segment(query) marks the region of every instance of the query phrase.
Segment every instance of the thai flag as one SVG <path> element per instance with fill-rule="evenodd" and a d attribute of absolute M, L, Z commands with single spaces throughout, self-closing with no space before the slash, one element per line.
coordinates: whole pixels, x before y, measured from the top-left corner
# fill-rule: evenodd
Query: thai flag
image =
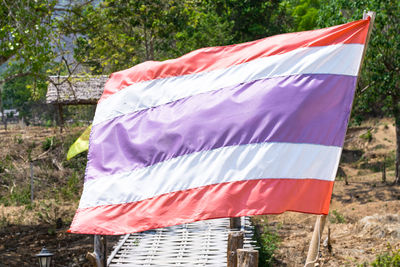
<path fill-rule="evenodd" d="M 369 25 L 369 19 L 312 31 L 285 34 L 241 44 L 199 49 L 176 59 L 159 62 L 146 62 L 111 75 L 98 105 L 92 127 L 83 194 L 70 230 L 74 233 L 99 234 L 123 234 L 213 218 L 266 214 L 276 214 L 288 211 L 327 215 L 335 176 L 341 153 Z"/>

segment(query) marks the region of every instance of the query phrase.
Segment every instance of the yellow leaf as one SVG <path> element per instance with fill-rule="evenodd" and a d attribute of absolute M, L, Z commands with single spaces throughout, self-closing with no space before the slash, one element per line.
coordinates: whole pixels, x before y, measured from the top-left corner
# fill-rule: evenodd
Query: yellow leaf
<path fill-rule="evenodd" d="M 89 139 L 92 126 L 91 124 L 82 134 L 71 146 L 68 151 L 67 156 L 67 160 L 69 160 L 75 156 L 89 149 Z"/>

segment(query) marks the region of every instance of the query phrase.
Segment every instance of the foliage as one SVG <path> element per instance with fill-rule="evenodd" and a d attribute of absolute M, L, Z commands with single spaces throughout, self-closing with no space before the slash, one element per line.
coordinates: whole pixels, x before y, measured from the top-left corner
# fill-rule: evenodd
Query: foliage
<path fill-rule="evenodd" d="M 311 30 L 317 27 L 318 11 L 320 7 L 320 0 L 297 0 L 295 1 L 290 1 L 290 11 L 294 21 L 293 28 L 294 31 L 300 31 Z"/>
<path fill-rule="evenodd" d="M 89 71 L 96 74 L 113 72 L 130 67 L 146 60 L 163 60 L 177 55 L 175 50 L 174 37 L 187 23 L 188 18 L 192 11 L 192 1 L 138 1 L 106 0 L 95 6 L 87 5 L 83 12 L 83 16 L 75 15 L 72 19 L 70 33 L 82 33 L 76 42 L 75 55 L 77 60 L 90 67 Z"/>
<path fill-rule="evenodd" d="M 0 218 L 0 229 L 7 227 L 10 224 L 7 217 L 4 213 L 4 211 L 3 211 Z"/>
<path fill-rule="evenodd" d="M 30 203 L 30 186 L 27 186 L 23 187 L 12 187 L 9 194 L 8 195 L 0 196 L 0 203 L 1 203 L 5 206 L 15 206 L 26 205 Z"/>
<path fill-rule="evenodd" d="M 400 249 L 396 250 L 394 250 L 389 244 L 388 246 L 388 251 L 385 252 L 381 254 L 377 255 L 376 259 L 372 262 L 371 261 L 371 266 L 378 267 L 391 267 L 400 266 Z"/>
<path fill-rule="evenodd" d="M 95 113 L 96 106 L 94 105 L 71 105 L 69 106 L 65 106 L 63 109 L 63 115 L 65 119 L 66 117 L 66 123 L 69 123 L 72 127 L 79 126 L 88 126 L 93 118 Z"/>
<path fill-rule="evenodd" d="M 254 237 L 255 237 L 257 245 L 260 249 L 259 250 L 259 266 L 275 266 L 274 258 L 274 254 L 278 247 L 280 240 L 278 233 L 267 224 L 257 225 Z"/>
<path fill-rule="evenodd" d="M 0 16 L 3 18 L 0 21 L 0 66 L 7 62 L 11 65 L 15 66 L 19 68 L 19 73 L 27 73 L 38 74 L 43 67 L 43 64 L 50 61 L 53 56 L 51 52 L 51 40 L 50 36 L 52 31 L 51 25 L 52 11 L 58 1 L 54 0 L 38 1 L 20 0 L 2 0 L 0 7 Z"/>
<path fill-rule="evenodd" d="M 231 21 L 233 24 L 231 30 L 227 34 L 233 36 L 232 42 L 235 43 L 250 41 L 281 33 L 287 32 L 291 19 L 287 14 L 287 6 L 286 2 L 276 1 L 277 0 L 267 1 L 249 0 L 245 1 L 241 0 L 232 0 L 228 1 L 220 0 L 212 1 L 215 9 L 219 15 L 227 21 Z"/>
<path fill-rule="evenodd" d="M 79 154 L 67 161 L 66 158 L 63 162 L 63 167 L 68 168 L 72 170 L 82 177 L 84 174 L 86 166 L 87 160 L 87 151 L 86 151 Z M 63 147 L 63 152 L 64 158 L 67 153 L 70 147 L 80 135 L 82 133 L 80 132 L 72 135 L 68 135 L 64 140 Z"/>
<path fill-rule="evenodd" d="M 36 215 L 37 215 L 40 221 L 49 224 L 55 224 L 56 221 L 59 217 L 59 206 L 54 203 L 51 201 L 40 201 L 39 206 L 38 204 L 36 208 L 37 210 Z"/>
<path fill-rule="evenodd" d="M 68 179 L 67 184 L 61 187 L 60 190 L 61 195 L 63 199 L 68 200 L 76 200 L 79 198 L 80 188 L 80 183 L 81 181 L 79 173 L 75 171 Z"/>
<path fill-rule="evenodd" d="M 53 136 L 51 137 L 47 137 L 42 143 L 42 150 L 44 151 L 48 150 L 54 145 L 55 137 Z"/>
<path fill-rule="evenodd" d="M 82 33 L 76 42 L 75 56 L 78 61 L 89 67 L 89 71 L 96 74 L 113 72 L 121 69 L 125 69 L 147 60 L 163 60 L 180 56 L 188 52 L 202 47 L 224 45 L 252 40 L 287 31 L 286 22 L 291 19 L 286 13 L 286 6 L 277 1 L 269 1 L 265 2 L 252 0 L 247 1 L 235 0 L 228 1 L 222 0 L 215 1 L 203 0 L 194 1 L 190 0 L 172 1 L 136 1 L 106 0 L 95 6 L 87 6 L 83 12 L 83 16 L 74 15 L 71 31 Z M 276 23 L 277 19 L 281 23 Z"/>
<path fill-rule="evenodd" d="M 24 119 L 25 122 L 29 124 L 40 120 L 51 119 L 54 115 L 53 107 L 46 105 L 41 101 L 45 96 L 47 88 L 47 83 L 43 80 L 36 80 L 32 77 L 19 77 L 5 83 L 3 89 L 1 96 L 4 109 L 9 109 L 16 108 L 19 113 L 19 117 Z M 30 88 L 33 83 L 36 89 Z"/>
<path fill-rule="evenodd" d="M 0 0 L 0 42 L 0 108 L 17 108 L 21 116 L 27 121 L 33 117 L 48 120 L 53 117 L 47 111 L 43 112 L 42 104 L 47 88 L 48 75 L 72 75 L 77 69 L 78 65 L 71 54 L 73 41 L 77 37 L 66 32 L 69 26 L 65 23 L 72 13 L 81 14 L 81 9 L 93 1 L 89 0 L 66 1 L 50 0 L 33 1 L 29 0 Z"/>
<path fill-rule="evenodd" d="M 31 92 L 25 87 L 33 81 L 29 81 L 27 77 L 20 77 L 22 78 L 15 79 L 6 83 L 3 88 L 2 99 L 3 107 L 7 109 L 11 109 L 12 108 L 17 107 L 22 117 L 25 117 L 29 111 L 31 105 L 30 105 L 29 101 L 31 98 Z"/>
<path fill-rule="evenodd" d="M 341 224 L 346 222 L 345 218 L 342 214 L 335 210 L 334 210 L 330 213 L 329 220 L 332 223 L 337 223 Z"/>
<path fill-rule="evenodd" d="M 195 5 L 191 5 L 189 9 L 187 9 L 188 17 L 185 26 L 175 34 L 175 44 L 174 55 L 179 56 L 202 47 L 218 46 L 231 44 L 234 42 L 232 34 L 229 33 L 232 32 L 234 22 L 225 18 L 220 15 L 219 7 L 215 1 L 200 1 Z"/>
<path fill-rule="evenodd" d="M 359 136 L 360 138 L 365 140 L 369 142 L 373 141 L 372 140 L 372 135 L 371 130 L 368 130 L 368 131 L 364 133 Z"/>

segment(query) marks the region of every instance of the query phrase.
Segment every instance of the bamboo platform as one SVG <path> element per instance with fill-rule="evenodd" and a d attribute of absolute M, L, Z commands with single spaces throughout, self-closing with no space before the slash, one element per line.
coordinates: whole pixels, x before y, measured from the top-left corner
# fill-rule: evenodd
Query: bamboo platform
<path fill-rule="evenodd" d="M 202 221 L 152 230 L 123 236 L 117 244 L 108 259 L 107 265 L 114 267 L 120 266 L 124 267 L 139 266 L 227 266 L 227 247 L 228 233 L 231 231 L 229 218 Z M 254 228 L 251 226 L 249 217 L 242 217 L 242 230 L 245 234 L 244 241 L 244 248 L 255 248 L 253 239 Z"/>

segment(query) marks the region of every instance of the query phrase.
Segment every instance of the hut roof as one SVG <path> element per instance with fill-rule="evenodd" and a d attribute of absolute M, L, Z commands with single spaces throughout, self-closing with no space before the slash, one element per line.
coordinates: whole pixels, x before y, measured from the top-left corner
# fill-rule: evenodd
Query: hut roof
<path fill-rule="evenodd" d="M 49 84 L 46 96 L 46 102 L 52 104 L 74 105 L 81 104 L 97 104 L 98 101 L 104 89 L 104 86 L 109 76 L 86 77 L 70 76 L 72 77 L 62 76 L 50 76 L 50 84 Z"/>

